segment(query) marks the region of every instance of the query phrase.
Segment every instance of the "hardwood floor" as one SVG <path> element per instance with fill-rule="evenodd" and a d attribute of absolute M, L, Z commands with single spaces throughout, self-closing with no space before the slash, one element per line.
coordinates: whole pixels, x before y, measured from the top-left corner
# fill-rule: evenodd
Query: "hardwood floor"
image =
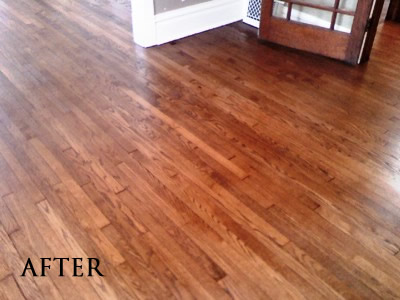
<path fill-rule="evenodd" d="M 356 68 L 327 59 L 258 43 L 255 30 L 243 24 L 234 24 L 170 44 L 146 50 L 132 44 L 129 0 L 13 0 L 0 3 L 0 298 L 11 299 L 231 299 L 400 299 L 400 25 L 389 23 L 380 28 L 370 62 Z M 84 259 L 83 277 L 73 277 L 73 262 L 65 262 L 64 277 L 59 277 L 59 262 L 52 262 L 44 277 L 20 276 L 29 257 L 40 276 L 42 257 L 99 258 L 102 276 L 88 277 Z"/>

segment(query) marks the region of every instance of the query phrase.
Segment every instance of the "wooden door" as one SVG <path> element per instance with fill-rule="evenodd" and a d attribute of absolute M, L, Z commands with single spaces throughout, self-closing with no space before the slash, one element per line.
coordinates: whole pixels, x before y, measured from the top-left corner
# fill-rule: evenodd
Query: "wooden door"
<path fill-rule="evenodd" d="M 259 38 L 263 40 L 298 49 L 322 55 L 354 64 L 368 60 L 384 0 L 263 0 L 262 5 Z"/>

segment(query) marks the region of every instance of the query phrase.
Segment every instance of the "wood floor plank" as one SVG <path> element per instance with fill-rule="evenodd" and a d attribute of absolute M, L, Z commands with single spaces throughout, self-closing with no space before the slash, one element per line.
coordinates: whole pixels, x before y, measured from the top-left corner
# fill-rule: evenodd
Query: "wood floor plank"
<path fill-rule="evenodd" d="M 44 197 L 42 193 L 36 185 L 32 181 L 30 176 L 10 150 L 8 146 L 7 147 L 0 137 L 0 150 L 1 154 L 7 162 L 10 168 L 16 175 L 20 183 L 23 184 L 25 189 L 29 191 L 31 199 L 36 202 L 38 202 L 44 199 Z M 12 190 L 14 192 L 16 192 L 17 187 L 14 186 Z"/>
<path fill-rule="evenodd" d="M 130 97 L 136 101 L 139 101 L 140 104 L 150 110 L 151 110 L 152 114 L 156 116 L 165 122 L 175 130 L 183 135 L 190 140 L 204 151 L 223 165 L 233 173 L 242 179 L 248 176 L 245 172 L 236 166 L 232 163 L 226 158 L 222 157 L 219 153 L 208 145 L 203 141 L 192 134 L 191 132 L 180 126 L 175 121 L 164 114 L 150 104 L 145 100 L 138 95 L 132 90 L 124 90 Z"/>
<path fill-rule="evenodd" d="M 18 286 L 13 276 L 11 275 L 0 281 L 0 293 L 1 299 L 7 299 L 11 300 L 16 299 L 23 299 L 25 298 Z"/>
<path fill-rule="evenodd" d="M 0 222 L 7 234 L 9 235 L 16 231 L 20 229 L 18 224 L 14 216 L 11 212 L 1 197 L 0 199 Z"/>
<path fill-rule="evenodd" d="M 379 26 L 371 61 L 355 68 L 324 58 L 258 42 L 256 29 L 239 22 L 157 47 L 143 49 L 132 42 L 130 0 L 35 1 L 15 0 L 0 3 L 0 299 L 377 299 L 399 299 L 400 237 L 400 129 L 399 24 L 389 22 Z M 59 263 L 54 262 L 46 277 L 19 276 L 28 256 L 36 263 L 40 257 L 97 257 L 106 276 L 74 277 L 72 268 L 65 268 L 65 277 L 58 276 Z"/>
<path fill-rule="evenodd" d="M 177 242 L 174 243 L 171 235 L 175 237 L 182 235 L 173 234 L 168 228 L 168 223 L 172 222 L 164 218 L 163 222 L 156 222 L 152 216 L 147 214 L 149 213 L 146 207 L 143 205 L 141 212 L 142 219 L 146 226 L 149 227 L 149 232 L 144 234 L 145 240 L 153 247 L 159 251 L 163 248 L 163 252 L 160 254 L 175 275 L 186 283 L 192 292 L 198 293 L 207 298 L 229 298 L 219 287 L 213 277 L 202 269 L 206 268 L 203 264 L 199 264 L 199 261 L 202 261 L 200 257 L 194 257 L 186 251 L 182 250 L 182 241 Z M 135 197 L 128 190 L 119 195 L 125 203 L 134 201 Z M 197 274 L 202 274 L 193 278 L 192 278 L 194 270 L 197 270 Z M 148 236 L 150 232 L 157 232 L 157 239 L 154 235 Z M 209 289 L 210 287 L 212 291 L 210 294 Z M 189 279 L 189 283 L 185 281 Z"/>
<path fill-rule="evenodd" d="M 32 299 L 42 299 L 43 297 L 32 277 L 22 278 L 17 270 L 23 270 L 25 265 L 18 253 L 9 237 L 2 226 L 0 225 L 0 248 L 6 263 L 10 269 L 12 269 L 15 277 L 21 290 L 25 297 Z M 6 279 L 5 283 L 12 284 L 13 282 Z M 12 289 L 12 285 L 7 288 Z M 5 278 L 10 278 L 9 276 Z"/>
<path fill-rule="evenodd" d="M 3 254 L 0 254 L 0 280 L 1 280 L 12 274 L 12 270 L 8 266 L 6 263 L 4 257 L 3 259 Z"/>
<path fill-rule="evenodd" d="M 104 228 L 104 232 L 109 239 L 114 242 L 117 247 L 122 250 L 126 259 L 126 263 L 118 266 L 118 268 L 131 275 L 126 277 L 125 281 L 132 284 L 134 288 L 134 292 L 137 293 L 139 298 L 154 298 L 154 294 L 158 294 L 160 297 L 169 298 L 174 294 L 177 286 L 169 281 L 169 277 L 162 272 L 159 271 L 158 264 L 162 265 L 162 261 L 155 255 L 149 259 L 147 257 L 146 252 L 140 250 L 145 250 L 148 246 L 144 244 L 140 236 L 127 240 L 111 225 Z M 184 293 L 190 294 L 183 286 L 180 290 L 178 287 L 179 294 Z M 165 265 L 163 270 L 169 270 Z"/>
<path fill-rule="evenodd" d="M 72 282 L 69 278 L 63 280 L 55 275 L 59 274 L 50 274 L 47 276 L 36 278 L 34 280 L 40 290 L 45 297 L 50 297 L 53 299 L 62 299 L 67 296 L 70 297 L 79 297 L 79 294 L 75 291 L 70 291 L 66 289 Z M 32 248 L 30 244 L 25 241 L 27 237 L 25 234 L 26 231 L 20 230 L 20 231 L 12 233 L 10 237 L 15 246 L 18 250 L 21 257 L 26 258 L 30 258 L 34 266 L 37 267 L 38 263 L 41 260 Z M 40 250 L 36 249 L 37 253 L 45 253 L 42 246 Z M 30 271 L 27 271 L 27 276 L 31 276 Z M 46 251 L 46 256 L 51 253 Z M 39 269 L 35 269 L 39 274 Z M 53 268 L 56 266 L 52 266 Z"/>
<path fill-rule="evenodd" d="M 69 232 L 65 230 L 65 226 L 59 216 L 57 216 L 47 201 L 48 200 L 41 201 L 37 205 L 40 211 L 45 215 L 49 222 L 60 237 L 64 237 L 64 242 L 66 247 L 68 247 L 71 251 L 77 257 L 87 258 L 88 256 L 82 249 L 78 243 L 74 238 Z M 116 291 L 112 289 L 105 280 L 101 277 L 96 276 L 92 280 L 88 280 L 93 288 L 98 294 L 101 298 L 106 299 L 117 299 Z"/>
<path fill-rule="evenodd" d="M 84 192 L 81 188 L 74 180 L 72 176 L 65 170 L 61 164 L 47 148 L 43 145 L 39 139 L 34 138 L 29 141 L 33 146 L 48 163 L 58 176 L 63 182 L 76 198 L 78 198 L 83 209 L 87 210 L 89 215 L 91 216 L 94 223 L 96 223 L 99 228 L 102 228 L 109 224 L 109 220 L 105 216 Z"/>
<path fill-rule="evenodd" d="M 68 252 L 62 245 L 62 239 L 55 237 L 55 233 L 49 224 L 41 214 L 36 205 L 32 203 L 26 193 L 19 192 L 11 195 L 4 198 L 8 206 L 19 222 L 20 230 L 13 233 L 10 237 L 19 252 L 20 256 L 26 258 L 31 257 L 33 261 L 37 263 L 42 255 L 45 257 L 51 257 L 54 255 L 62 257 L 68 256 Z M 79 293 L 74 289 L 69 289 L 68 286 L 74 285 L 80 290 L 84 291 L 84 297 L 97 297 L 89 283 L 84 280 L 70 280 L 72 278 L 58 277 L 58 273 L 51 273 L 49 277 L 43 277 L 38 282 L 38 286 L 46 294 L 55 290 L 52 286 L 54 283 L 59 291 L 63 291 L 67 297 L 79 298 Z M 57 299 L 57 290 L 52 294 Z M 23 272 L 18 268 L 18 276 Z M 53 243 L 49 243 L 45 241 L 53 241 Z"/>

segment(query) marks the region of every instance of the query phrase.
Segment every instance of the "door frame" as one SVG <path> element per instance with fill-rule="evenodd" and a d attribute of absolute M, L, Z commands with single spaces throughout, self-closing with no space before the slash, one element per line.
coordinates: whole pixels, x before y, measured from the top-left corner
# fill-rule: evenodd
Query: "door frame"
<path fill-rule="evenodd" d="M 368 61 L 370 57 L 372 51 L 373 45 L 377 31 L 385 0 L 376 0 L 375 3 L 375 8 L 373 8 L 372 13 L 370 17 L 370 27 L 366 34 L 364 41 L 363 47 L 361 50 L 361 54 L 359 62 L 360 64 Z"/>

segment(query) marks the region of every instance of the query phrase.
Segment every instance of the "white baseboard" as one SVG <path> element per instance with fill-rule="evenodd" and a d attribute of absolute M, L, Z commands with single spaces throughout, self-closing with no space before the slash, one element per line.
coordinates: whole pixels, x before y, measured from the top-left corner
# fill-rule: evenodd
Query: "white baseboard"
<path fill-rule="evenodd" d="M 243 19 L 243 0 L 213 0 L 207 2 L 159 14 L 154 17 L 155 27 L 155 44 L 158 45 L 172 41 L 205 31 L 232 23 Z"/>
<path fill-rule="evenodd" d="M 246 16 L 243 18 L 243 22 L 254 27 L 259 28 L 260 21 L 250 18 Z"/>

